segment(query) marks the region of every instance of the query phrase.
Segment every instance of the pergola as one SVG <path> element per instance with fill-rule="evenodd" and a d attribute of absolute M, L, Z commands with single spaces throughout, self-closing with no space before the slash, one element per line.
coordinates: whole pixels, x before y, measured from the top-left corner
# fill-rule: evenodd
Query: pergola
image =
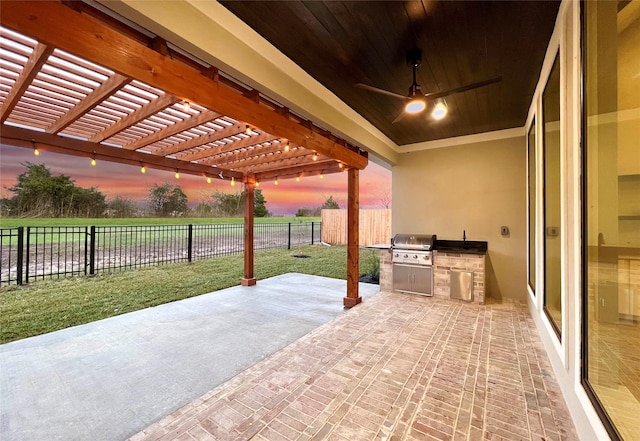
<path fill-rule="evenodd" d="M 2 74 L 0 81 L 0 141 L 4 144 L 197 175 L 207 178 L 243 182 L 245 187 L 244 226 L 244 264 L 243 285 L 254 285 L 253 226 L 254 189 L 262 181 L 340 172 L 348 172 L 347 292 L 343 304 L 350 308 L 361 301 L 358 291 L 358 172 L 368 164 L 367 152 L 349 144 L 264 95 L 170 45 L 166 41 L 133 29 L 78 2 L 62 3 L 55 1 L 3 1 L 0 17 L 0 59 Z"/>

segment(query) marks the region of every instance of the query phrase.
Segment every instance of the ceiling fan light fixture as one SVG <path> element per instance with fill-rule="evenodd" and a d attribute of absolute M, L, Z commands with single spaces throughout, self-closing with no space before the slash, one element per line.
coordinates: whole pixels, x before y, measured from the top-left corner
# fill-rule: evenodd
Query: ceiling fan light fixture
<path fill-rule="evenodd" d="M 445 101 L 441 99 L 442 100 L 438 100 L 431 114 L 431 115 L 434 119 L 439 120 L 443 119 L 446 115 L 448 111 Z"/>
<path fill-rule="evenodd" d="M 405 111 L 408 113 L 413 114 L 421 112 L 426 108 L 426 104 L 424 100 L 422 99 L 413 99 L 407 103 L 405 107 Z"/>

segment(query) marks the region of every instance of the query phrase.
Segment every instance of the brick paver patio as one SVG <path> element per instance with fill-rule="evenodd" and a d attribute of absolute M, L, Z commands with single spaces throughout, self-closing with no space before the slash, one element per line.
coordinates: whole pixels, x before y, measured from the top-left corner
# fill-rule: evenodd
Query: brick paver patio
<path fill-rule="evenodd" d="M 577 435 L 533 322 L 525 306 L 517 303 L 489 304 L 482 306 L 410 295 L 381 293 L 267 358 L 193 402 L 134 436 L 129 440 L 340 440 L 349 441 L 372 440 L 576 440 Z"/>

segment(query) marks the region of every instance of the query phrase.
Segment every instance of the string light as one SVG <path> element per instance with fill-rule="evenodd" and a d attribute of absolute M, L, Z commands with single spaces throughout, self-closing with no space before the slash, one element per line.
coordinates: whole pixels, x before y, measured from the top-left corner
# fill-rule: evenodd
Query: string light
<path fill-rule="evenodd" d="M 180 174 L 178 170 L 179 169 L 176 169 L 175 176 L 176 179 L 180 179 Z"/>
<path fill-rule="evenodd" d="M 143 165 L 142 164 L 140 170 L 142 174 L 145 174 L 146 172 L 146 167 Z"/>
<path fill-rule="evenodd" d="M 95 167 L 97 164 L 95 157 L 92 157 L 91 161 L 91 165 Z"/>
<path fill-rule="evenodd" d="M 296 177 L 296 182 L 300 182 L 300 175 L 299 175 L 297 176 Z"/>
<path fill-rule="evenodd" d="M 344 164 L 340 162 L 339 161 L 338 166 L 341 170 L 342 169 L 344 168 Z"/>
<path fill-rule="evenodd" d="M 207 184 L 211 184 L 212 180 L 210 176 L 209 178 L 208 175 L 206 179 L 207 183 Z"/>
<path fill-rule="evenodd" d="M 190 102 L 188 100 L 184 100 L 183 103 L 183 107 L 184 111 L 188 111 L 190 108 Z"/>
<path fill-rule="evenodd" d="M 255 182 L 255 186 L 257 189 L 260 185 L 260 182 L 256 180 Z"/>
<path fill-rule="evenodd" d="M 277 176 L 274 182 L 274 186 L 275 184 L 276 186 L 279 184 L 278 180 Z"/>
<path fill-rule="evenodd" d="M 35 148 L 34 149 L 34 155 L 36 156 L 40 156 L 40 151 L 37 147 Z"/>
<path fill-rule="evenodd" d="M 235 186 L 236 182 L 235 184 L 235 178 L 233 177 L 232 176 L 230 184 L 232 187 Z"/>
<path fill-rule="evenodd" d="M 245 132 L 247 135 L 251 135 L 252 133 L 252 131 L 249 125 L 246 125 L 246 129 Z"/>
<path fill-rule="evenodd" d="M 284 147 L 284 151 L 287 152 L 290 150 L 290 146 L 288 142 L 287 142 Z"/>
<path fill-rule="evenodd" d="M 321 178 L 319 179 L 324 179 L 324 174 L 322 170 L 319 176 Z"/>
<path fill-rule="evenodd" d="M 316 153 L 315 151 L 312 157 L 312 160 L 315 161 L 317 161 L 318 157 L 317 151 Z"/>

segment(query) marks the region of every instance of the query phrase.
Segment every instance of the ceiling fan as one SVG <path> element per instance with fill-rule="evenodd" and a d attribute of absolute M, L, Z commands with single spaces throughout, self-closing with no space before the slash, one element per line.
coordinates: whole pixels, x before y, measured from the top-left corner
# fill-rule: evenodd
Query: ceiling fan
<path fill-rule="evenodd" d="M 450 95 L 463 92 L 496 83 L 502 80 L 501 76 L 490 78 L 485 80 L 467 84 L 462 86 L 444 91 L 423 94 L 421 88 L 416 79 L 417 69 L 421 64 L 422 58 L 422 49 L 415 48 L 407 51 L 406 58 L 407 64 L 412 67 L 413 75 L 413 82 L 409 88 L 408 96 L 406 96 L 365 84 L 361 83 L 356 84 L 356 87 L 407 101 L 404 110 L 392 123 L 400 121 L 406 114 L 416 114 L 426 110 L 428 100 L 436 102 L 431 116 L 435 119 L 441 119 L 447 114 L 447 107 L 444 98 Z"/>

